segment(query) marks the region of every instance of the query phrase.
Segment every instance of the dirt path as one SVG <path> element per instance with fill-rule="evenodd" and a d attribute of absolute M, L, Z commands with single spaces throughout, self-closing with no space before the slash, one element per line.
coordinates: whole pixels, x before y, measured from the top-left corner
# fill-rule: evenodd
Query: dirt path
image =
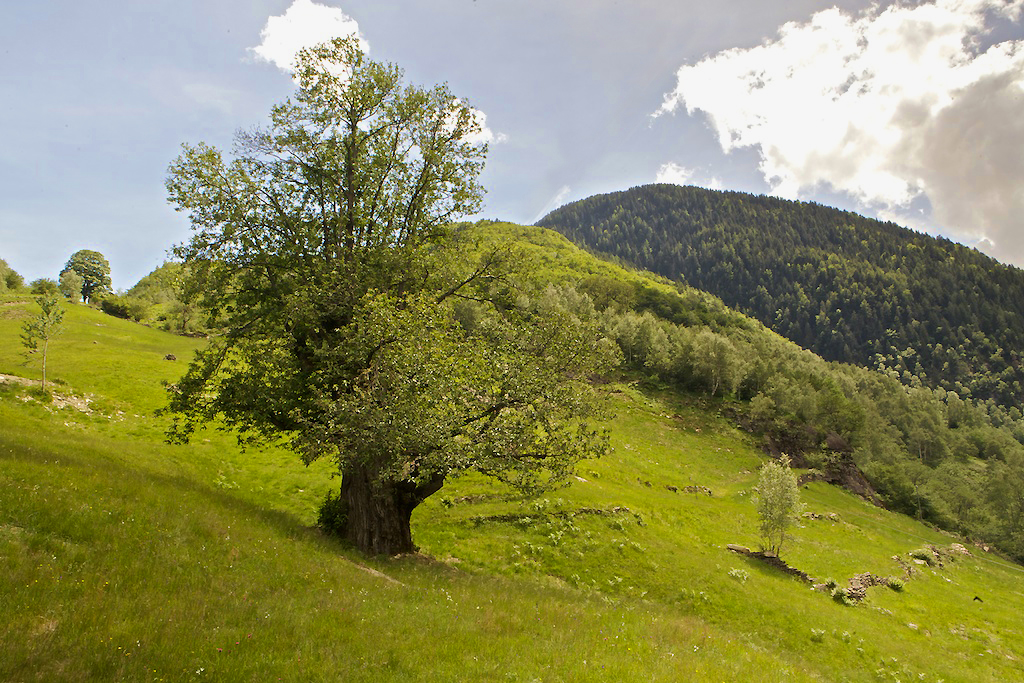
<path fill-rule="evenodd" d="M 53 408 L 61 409 L 69 407 L 83 413 L 91 413 L 92 410 L 90 406 L 91 396 L 79 396 L 52 388 L 48 405 Z M 35 387 L 39 386 L 39 380 L 34 380 L 16 376 L 0 374 L 0 383 L 15 384 L 30 387 Z"/>
<path fill-rule="evenodd" d="M 16 376 L 0 374 L 0 383 L 4 383 L 19 384 L 27 386 L 33 386 L 38 384 L 38 380 L 32 380 Z"/>

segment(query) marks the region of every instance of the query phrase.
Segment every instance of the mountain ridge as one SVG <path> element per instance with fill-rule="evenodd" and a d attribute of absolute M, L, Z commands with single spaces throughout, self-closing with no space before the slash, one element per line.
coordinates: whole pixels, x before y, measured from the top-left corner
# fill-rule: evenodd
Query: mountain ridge
<path fill-rule="evenodd" d="M 663 184 L 643 186 L 579 200 L 551 212 L 536 224 L 556 230 L 583 247 L 712 293 L 788 338 L 826 358 L 892 371 L 910 385 L 916 380 L 963 395 L 1010 404 L 1024 400 L 1024 369 L 1020 352 L 1024 345 L 1024 272 L 962 245 L 833 207 L 760 195 Z"/>

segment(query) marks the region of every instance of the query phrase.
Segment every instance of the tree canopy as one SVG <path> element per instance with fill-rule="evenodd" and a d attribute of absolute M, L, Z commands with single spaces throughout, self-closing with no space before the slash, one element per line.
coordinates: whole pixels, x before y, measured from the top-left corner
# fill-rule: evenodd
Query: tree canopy
<path fill-rule="evenodd" d="M 23 277 L 9 266 L 5 260 L 0 259 L 0 292 L 10 289 L 15 290 L 19 288 L 23 285 L 24 281 Z"/>
<path fill-rule="evenodd" d="M 75 270 L 64 270 L 60 275 L 59 284 L 59 291 L 67 298 L 72 299 L 77 301 L 81 300 L 84 280 Z"/>
<path fill-rule="evenodd" d="M 109 292 L 111 288 L 110 265 L 106 258 L 98 251 L 84 249 L 76 252 L 69 258 L 62 272 L 73 271 L 82 277 L 81 295 L 83 301 L 91 302 L 95 298 Z"/>
<path fill-rule="evenodd" d="M 579 457 L 600 454 L 607 446 L 602 434 L 586 423 L 597 407 L 588 380 L 609 356 L 601 341 L 593 307 L 567 305 L 564 298 L 516 286 L 513 249 L 506 246 L 480 247 L 469 242 L 451 221 L 478 210 L 483 191 L 477 179 L 488 148 L 475 140 L 480 128 L 476 112 L 442 85 L 427 89 L 403 84 L 400 68 L 368 59 L 353 40 L 338 40 L 301 52 L 297 63 L 298 95 L 272 109 L 269 127 L 238 134 L 234 160 L 205 144 L 187 145 L 170 167 L 167 184 L 170 203 L 190 215 L 194 236 L 177 250 L 194 277 L 203 278 L 203 307 L 221 320 L 226 333 L 198 355 L 181 381 L 171 388 L 172 438 L 186 441 L 196 428 L 218 417 L 246 441 L 286 440 L 307 463 L 322 456 L 335 459 L 342 477 L 337 531 L 367 553 L 394 553 L 412 551 L 411 510 L 452 476 L 475 469 L 526 491 L 561 483 Z"/>
<path fill-rule="evenodd" d="M 790 468 L 790 461 L 787 455 L 782 455 L 779 460 L 770 460 L 763 465 L 760 471 L 757 489 L 757 503 L 763 549 L 778 556 L 788 535 L 788 530 L 799 518 L 803 510 L 796 475 Z"/>

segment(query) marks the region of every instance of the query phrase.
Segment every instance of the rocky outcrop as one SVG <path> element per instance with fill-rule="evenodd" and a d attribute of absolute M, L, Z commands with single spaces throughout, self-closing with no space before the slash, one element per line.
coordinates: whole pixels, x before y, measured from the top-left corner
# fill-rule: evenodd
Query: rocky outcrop
<path fill-rule="evenodd" d="M 746 547 L 729 543 L 727 547 L 730 551 L 756 559 L 765 563 L 785 573 L 795 577 L 807 583 L 813 583 L 813 579 L 804 572 L 790 566 L 773 553 L 760 551 L 753 551 Z"/>
<path fill-rule="evenodd" d="M 800 487 L 811 481 L 823 481 L 846 489 L 879 507 L 883 507 L 882 502 L 865 476 L 859 469 L 853 459 L 852 455 L 843 453 L 832 456 L 823 467 L 801 475 L 798 481 Z"/>
<path fill-rule="evenodd" d="M 848 580 L 847 596 L 852 600 L 856 602 L 862 601 L 866 596 L 867 589 L 874 586 L 889 586 L 889 578 L 876 576 L 869 572 L 864 573 L 855 575 Z"/>

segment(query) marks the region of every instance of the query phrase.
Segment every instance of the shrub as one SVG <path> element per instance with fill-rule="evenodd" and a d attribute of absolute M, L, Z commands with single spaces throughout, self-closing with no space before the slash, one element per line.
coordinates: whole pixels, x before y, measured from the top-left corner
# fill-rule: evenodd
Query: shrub
<path fill-rule="evenodd" d="M 851 598 L 847 589 L 837 586 L 831 590 L 832 599 L 836 602 L 846 606 L 851 606 L 855 603 Z"/>
<path fill-rule="evenodd" d="M 113 316 L 129 320 L 140 321 L 145 315 L 148 308 L 145 303 L 137 299 L 122 295 L 113 295 L 102 300 L 100 304 L 101 311 Z"/>
<path fill-rule="evenodd" d="M 57 282 L 49 278 L 40 278 L 30 282 L 31 292 L 34 295 L 58 294 Z"/>
<path fill-rule="evenodd" d="M 902 592 L 905 587 L 905 582 L 901 579 L 897 577 L 888 577 L 886 580 L 886 585 L 894 591 L 898 592 Z"/>
<path fill-rule="evenodd" d="M 935 565 L 935 556 L 933 552 L 926 548 L 921 548 L 910 551 L 909 555 L 913 558 L 925 561 L 930 566 Z"/>
<path fill-rule="evenodd" d="M 339 492 L 336 497 L 333 491 L 328 491 L 327 495 L 318 512 L 317 526 L 325 532 L 335 535 L 341 535 L 346 526 L 347 518 L 347 508 Z"/>
<path fill-rule="evenodd" d="M 0 291 L 5 289 L 16 290 L 20 289 L 24 284 L 24 277 L 9 267 L 4 260 L 0 259 Z"/>

